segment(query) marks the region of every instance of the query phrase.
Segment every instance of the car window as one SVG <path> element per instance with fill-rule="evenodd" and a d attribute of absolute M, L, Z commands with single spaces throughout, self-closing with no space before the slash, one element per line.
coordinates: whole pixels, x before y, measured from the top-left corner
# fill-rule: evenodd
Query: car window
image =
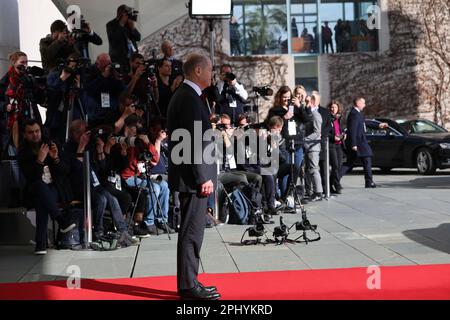
<path fill-rule="evenodd" d="M 385 136 L 387 133 L 386 129 L 380 129 L 378 126 L 378 124 L 370 123 L 366 123 L 366 134 L 369 135 L 380 135 Z"/>
<path fill-rule="evenodd" d="M 433 123 L 428 121 L 423 121 L 419 120 L 417 121 L 412 121 L 411 124 L 411 133 L 421 134 L 428 133 L 437 133 L 446 132 L 445 129 L 444 129 Z"/>

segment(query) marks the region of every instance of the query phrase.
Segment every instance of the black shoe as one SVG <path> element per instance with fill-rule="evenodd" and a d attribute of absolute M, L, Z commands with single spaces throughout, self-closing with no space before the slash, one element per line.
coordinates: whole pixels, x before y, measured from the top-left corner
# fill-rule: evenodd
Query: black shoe
<path fill-rule="evenodd" d="M 205 290 L 206 292 L 211 293 L 217 293 L 217 288 L 214 286 L 205 286 L 201 283 L 197 281 L 197 286 L 199 286 Z"/>
<path fill-rule="evenodd" d="M 148 234 L 153 235 L 157 235 L 162 233 L 162 230 L 159 230 L 156 225 L 152 224 L 154 225 L 147 225 L 147 228 Z"/>
<path fill-rule="evenodd" d="M 169 223 L 165 223 L 158 225 L 158 228 L 162 230 L 164 234 L 165 233 L 174 234 L 175 232 L 175 230 L 171 228 L 168 224 Z"/>
<path fill-rule="evenodd" d="M 141 225 L 137 224 L 133 227 L 132 235 L 141 238 L 146 238 L 150 237 L 150 235 L 147 230 L 147 228 L 144 229 Z"/>
<path fill-rule="evenodd" d="M 322 194 L 316 193 L 310 198 L 311 203 L 312 202 L 321 201 L 323 199 L 321 195 Z"/>
<path fill-rule="evenodd" d="M 373 182 L 369 183 L 366 183 L 365 188 L 376 188 L 377 187 L 375 183 Z"/>
<path fill-rule="evenodd" d="M 201 286 L 197 285 L 197 286 L 191 289 L 180 290 L 179 295 L 182 300 L 217 300 L 221 298 L 221 295 L 217 292 L 209 292 Z"/>

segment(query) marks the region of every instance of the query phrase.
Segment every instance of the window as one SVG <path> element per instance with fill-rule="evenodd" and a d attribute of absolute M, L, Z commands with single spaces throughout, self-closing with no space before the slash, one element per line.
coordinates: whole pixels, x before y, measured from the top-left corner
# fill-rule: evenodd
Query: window
<path fill-rule="evenodd" d="M 280 1 L 272 0 L 274 1 L 233 1 L 233 16 L 230 21 L 230 43 L 232 55 L 280 54 L 287 50 L 282 49 L 287 47 L 287 19 L 286 4 Z"/>
<path fill-rule="evenodd" d="M 321 0 L 320 9 L 320 15 L 322 23 L 321 29 L 322 41 L 322 53 L 347 52 L 361 52 L 374 51 L 378 50 L 378 30 L 370 30 L 367 25 L 367 21 L 369 17 L 367 10 L 370 6 L 376 4 L 376 1 L 359 1 Z"/>

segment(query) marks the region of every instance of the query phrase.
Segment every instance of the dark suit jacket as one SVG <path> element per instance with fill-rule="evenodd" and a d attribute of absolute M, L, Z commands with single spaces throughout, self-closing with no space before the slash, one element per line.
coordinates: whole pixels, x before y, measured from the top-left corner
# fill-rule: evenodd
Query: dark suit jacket
<path fill-rule="evenodd" d="M 109 52 L 111 59 L 113 63 L 120 63 L 122 68 L 123 73 L 129 72 L 129 59 L 128 55 L 129 51 L 128 44 L 128 39 L 130 39 L 137 50 L 137 46 L 136 42 L 141 40 L 141 35 L 137 29 L 131 30 L 125 27 L 122 27 L 117 19 L 114 19 L 106 24 L 107 34 L 109 42 Z"/>
<path fill-rule="evenodd" d="M 365 133 L 365 123 L 363 113 L 359 112 L 353 107 L 349 114 L 347 122 L 347 130 L 346 147 L 349 152 L 353 152 L 351 147 L 357 146 L 358 150 L 355 156 L 362 157 L 369 157 L 373 156 L 372 150 L 367 140 Z"/>
<path fill-rule="evenodd" d="M 331 118 L 331 114 L 330 114 L 329 110 L 321 106 L 320 105 L 318 111 L 322 118 L 321 137 L 321 147 L 320 160 L 325 160 L 326 154 L 326 141 L 330 138 L 328 137 L 333 135 L 333 130 Z M 330 146 L 333 147 L 335 146 Z"/>
<path fill-rule="evenodd" d="M 168 128 L 171 139 L 169 145 L 169 184 L 170 190 L 189 193 L 195 193 L 199 190 L 199 186 L 211 179 L 216 186 L 217 172 L 216 164 L 206 164 L 203 158 L 203 152 L 208 145 L 213 142 L 203 142 L 203 134 L 206 130 L 211 129 L 211 125 L 208 114 L 207 107 L 201 98 L 197 94 L 193 88 L 186 84 L 182 84 L 178 90 L 176 91 L 169 104 L 168 111 Z M 184 143 L 191 152 L 190 163 L 174 164 L 172 157 L 172 150 L 178 143 Z M 190 139 L 191 143 L 187 144 L 182 138 L 180 142 L 172 141 L 173 132 L 178 129 L 186 129 L 190 134 Z M 201 164 L 194 164 L 194 143 L 201 143 L 202 148 Z M 194 137 L 194 121 L 201 121 L 202 125 L 202 137 Z"/>

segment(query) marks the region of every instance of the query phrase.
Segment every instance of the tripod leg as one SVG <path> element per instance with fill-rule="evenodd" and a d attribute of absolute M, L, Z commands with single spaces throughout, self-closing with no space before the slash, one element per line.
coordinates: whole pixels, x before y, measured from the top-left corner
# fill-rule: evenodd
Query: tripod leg
<path fill-rule="evenodd" d="M 163 214 L 161 205 L 158 197 L 154 188 L 154 187 L 153 183 L 149 177 L 147 177 L 148 181 L 149 189 L 151 193 L 154 197 L 156 202 L 156 212 L 154 212 L 155 216 L 155 223 L 158 218 L 162 220 L 160 221 L 163 221 Z M 170 233 L 168 229 L 167 223 L 165 223 L 163 222 L 164 227 L 169 239 L 170 240 L 171 240 Z M 157 232 L 157 235 L 159 235 L 158 232 L 158 228 L 156 228 Z"/>

